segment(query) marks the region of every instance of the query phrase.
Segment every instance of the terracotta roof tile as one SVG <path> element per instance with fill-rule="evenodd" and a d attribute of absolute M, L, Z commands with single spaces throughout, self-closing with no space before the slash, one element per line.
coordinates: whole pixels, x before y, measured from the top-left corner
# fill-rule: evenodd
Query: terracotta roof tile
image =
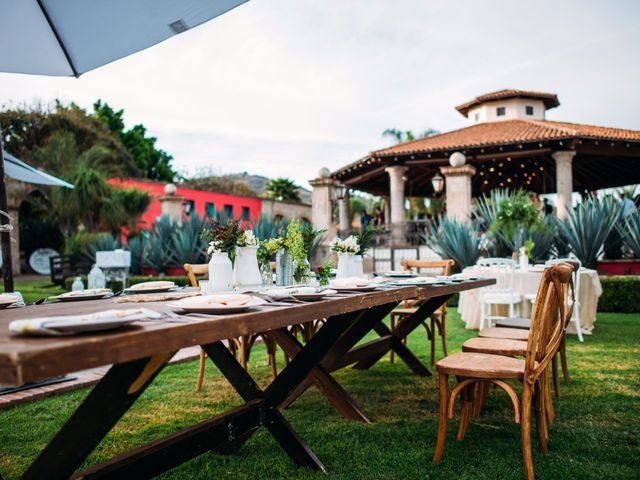
<path fill-rule="evenodd" d="M 611 128 L 580 124 L 542 120 L 519 120 L 482 123 L 438 135 L 396 145 L 392 147 L 372 152 L 372 156 L 380 157 L 459 149 L 497 145 L 577 138 L 591 138 L 591 139 L 640 141 L 640 131 Z"/>
<path fill-rule="evenodd" d="M 544 102 L 546 109 L 554 108 L 560 105 L 557 95 L 552 93 L 541 92 L 512 89 L 504 89 L 499 91 L 488 93 L 477 97 L 456 107 L 456 108 L 462 115 L 467 116 L 469 109 L 485 102 L 507 99 L 514 98 L 525 98 L 542 100 Z"/>

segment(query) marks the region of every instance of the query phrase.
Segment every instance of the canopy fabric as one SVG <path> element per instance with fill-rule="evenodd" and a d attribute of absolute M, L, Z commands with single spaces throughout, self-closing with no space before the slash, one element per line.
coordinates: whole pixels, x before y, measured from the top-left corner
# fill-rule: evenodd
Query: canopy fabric
<path fill-rule="evenodd" d="M 32 184 L 59 186 L 73 189 L 73 185 L 58 178 L 35 168 L 16 158 L 3 150 L 5 175 L 19 181 Z"/>
<path fill-rule="evenodd" d="M 59 76 L 76 76 L 154 45 L 203 23 L 232 9 L 248 0 L 82 0 L 0 0 L 0 71 L 5 72 Z"/>

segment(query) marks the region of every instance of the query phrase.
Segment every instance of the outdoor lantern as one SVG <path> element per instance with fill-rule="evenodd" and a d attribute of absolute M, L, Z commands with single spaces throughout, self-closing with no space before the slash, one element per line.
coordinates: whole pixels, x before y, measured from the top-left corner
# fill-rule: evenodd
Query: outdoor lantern
<path fill-rule="evenodd" d="M 444 188 L 444 179 L 441 175 L 437 173 L 431 180 L 432 185 L 435 193 L 438 194 L 442 193 L 442 192 Z"/>
<path fill-rule="evenodd" d="M 345 198 L 347 188 L 344 184 L 340 184 L 336 186 L 336 195 L 338 200 L 341 200 Z"/>

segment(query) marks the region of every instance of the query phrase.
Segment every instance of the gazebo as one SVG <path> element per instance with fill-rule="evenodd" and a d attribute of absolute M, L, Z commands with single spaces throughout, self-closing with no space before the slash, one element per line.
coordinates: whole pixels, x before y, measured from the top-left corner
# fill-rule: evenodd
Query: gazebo
<path fill-rule="evenodd" d="M 444 175 L 446 182 L 447 213 L 458 218 L 468 217 L 471 209 L 471 198 L 495 188 L 508 187 L 522 187 L 532 192 L 558 194 L 557 206 L 558 216 L 564 217 L 574 191 L 587 191 L 640 183 L 640 131 L 546 120 L 545 112 L 560 105 L 557 94 L 508 89 L 482 95 L 455 108 L 472 123 L 467 127 L 378 150 L 330 174 L 333 180 L 350 188 L 385 197 L 390 207 L 396 240 L 400 241 L 404 217 L 404 196 L 427 197 L 433 196 L 432 178 L 438 174 Z"/>

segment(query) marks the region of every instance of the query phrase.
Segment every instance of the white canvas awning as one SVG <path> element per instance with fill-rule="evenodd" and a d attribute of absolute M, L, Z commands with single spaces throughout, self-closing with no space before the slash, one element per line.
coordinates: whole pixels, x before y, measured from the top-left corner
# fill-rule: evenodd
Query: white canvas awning
<path fill-rule="evenodd" d="M 0 0 L 0 71 L 6 72 L 61 76 L 76 76 L 159 43 L 173 36 L 184 32 L 226 12 L 248 0 L 15 0 Z"/>
<path fill-rule="evenodd" d="M 16 180 L 27 183 L 33 184 L 57 186 L 69 188 L 73 188 L 73 185 L 67 182 L 31 166 L 13 156 L 5 151 L 3 151 L 5 175 Z"/>

